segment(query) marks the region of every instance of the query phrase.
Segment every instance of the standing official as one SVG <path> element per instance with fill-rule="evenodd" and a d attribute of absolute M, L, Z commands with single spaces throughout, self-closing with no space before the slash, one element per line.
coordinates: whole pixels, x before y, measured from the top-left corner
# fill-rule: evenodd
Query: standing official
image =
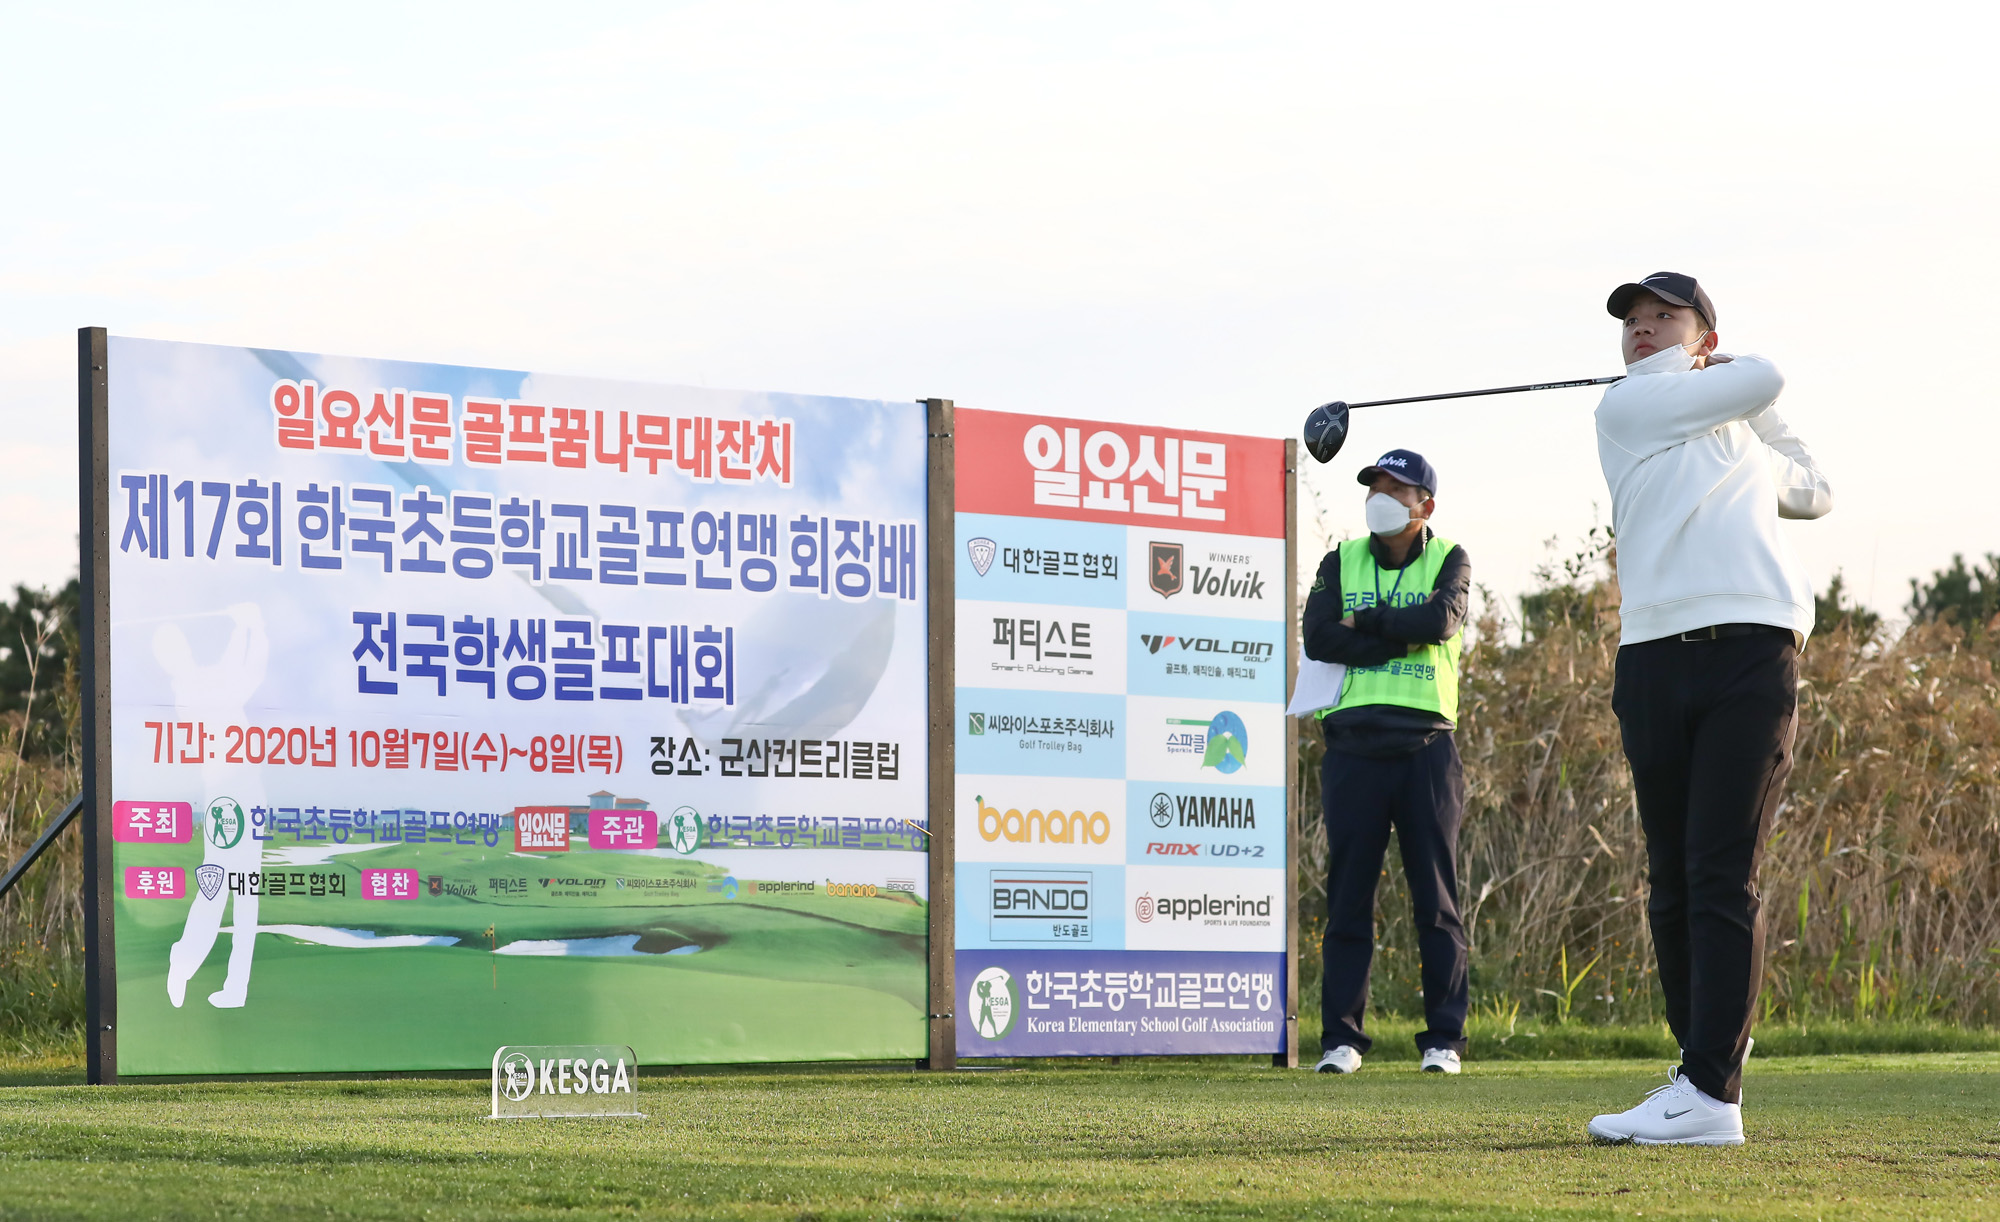
<path fill-rule="evenodd" d="M 1322 1056 L 1317 1072 L 1354 1073 L 1372 1042 L 1363 1030 L 1375 933 L 1375 896 L 1392 826 L 1397 836 L 1418 932 L 1427 1028 L 1416 1037 L 1424 1071 L 1457 1074 L 1465 1047 L 1464 1024 L 1468 1008 L 1467 944 L 1458 910 L 1456 849 L 1466 790 L 1454 740 L 1462 627 L 1469 602 L 1470 564 L 1463 549 L 1429 531 L 1438 477 L 1423 456 L 1399 448 L 1360 472 L 1369 536 L 1344 542 L 1324 557 L 1304 610 L 1303 633 L 1306 656 L 1349 668 L 1338 704 L 1319 713 L 1326 743 L 1321 783 L 1329 845 L 1327 926 L 1324 947 Z"/>
<path fill-rule="evenodd" d="M 1792 763 L 1798 652 L 1815 619 L 1809 579 L 1779 531 L 1779 518 L 1819 518 L 1831 509 L 1831 490 L 1804 447 L 1773 408 L 1784 379 L 1764 357 L 1717 354 L 1716 311 L 1706 292 L 1689 275 L 1661 272 L 1615 289 L 1606 305 L 1621 322 L 1628 378 L 1608 389 L 1596 413 L 1600 459 L 1613 501 L 1623 625 L 1613 695 L 1647 846 L 1650 890 L 1648 912 L 1669 1025 L 1682 1046 L 1682 1061 L 1665 1086 L 1627 1112 L 1595 1117 L 1587 1129 L 1600 1140 L 1664 1144 L 1742 1144 L 1741 1080 L 1761 978 L 1763 945 L 1756 878 L 1761 852 Z"/>

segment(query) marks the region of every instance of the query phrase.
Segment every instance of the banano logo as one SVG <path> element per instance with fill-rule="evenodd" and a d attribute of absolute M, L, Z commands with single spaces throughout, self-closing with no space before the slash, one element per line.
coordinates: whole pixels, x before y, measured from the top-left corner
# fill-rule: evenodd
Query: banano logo
<path fill-rule="evenodd" d="M 985 841 L 994 842 L 1004 839 L 1012 843 L 1033 843 L 1103 845 L 1110 839 L 1111 827 L 1108 815 L 1102 811 L 1094 812 L 1032 809 L 1026 812 L 1012 808 L 1003 811 L 984 803 L 983 796 L 976 795 L 979 833 Z"/>

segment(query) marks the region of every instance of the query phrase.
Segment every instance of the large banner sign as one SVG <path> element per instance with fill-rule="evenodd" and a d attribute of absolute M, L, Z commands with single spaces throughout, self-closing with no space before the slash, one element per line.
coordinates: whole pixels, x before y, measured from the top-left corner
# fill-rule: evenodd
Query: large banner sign
<path fill-rule="evenodd" d="M 1287 759 L 1284 715 L 1288 620 L 1284 443 L 1273 440 L 959 409 L 956 418 L 956 1046 L 961 1056 L 1284 1052 L 1286 1047 Z"/>
<path fill-rule="evenodd" d="M 628 384 L 492 370 L 111 338 L 108 352 L 110 741 L 118 1072 L 133 1074 L 487 1067 L 499 1044 L 614 1043 L 653 1063 L 924 1056 L 926 1035 L 926 424 L 921 405 Z M 972 779 L 963 807 L 981 885 L 1031 897 L 975 922 L 1016 982 L 1055 968 L 1054 946 L 1138 998 L 1142 970 L 1230 1022 L 1268 1014 L 1270 926 L 1277 706 L 1270 541 L 1203 512 L 1255 514 L 1255 460 L 1219 443 L 1132 437 L 1122 450 L 1174 464 L 1188 514 L 1143 529 L 1050 520 L 996 505 L 964 520 L 994 550 L 966 557 L 982 635 L 965 646 L 989 675 L 960 699 L 992 728 L 964 749 L 994 781 Z M 1017 1044 L 1056 994 L 1018 986 Z M 1156 966 L 1106 952 L 1155 944 L 1175 952 Z M 1052 472 L 1076 471 L 1057 438 Z"/>

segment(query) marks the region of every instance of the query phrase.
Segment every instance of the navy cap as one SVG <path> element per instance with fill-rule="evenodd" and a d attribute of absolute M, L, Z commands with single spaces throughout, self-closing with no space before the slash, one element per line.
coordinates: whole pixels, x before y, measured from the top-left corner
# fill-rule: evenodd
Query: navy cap
<path fill-rule="evenodd" d="M 1405 449 L 1395 449 L 1385 453 L 1373 464 L 1361 470 L 1356 481 L 1365 486 L 1372 485 L 1377 476 L 1386 474 L 1403 483 L 1421 488 L 1433 496 L 1437 490 L 1437 478 L 1433 467 L 1417 452 Z"/>
<path fill-rule="evenodd" d="M 1717 325 L 1715 310 L 1708 296 L 1693 277 L 1674 272 L 1656 272 L 1639 282 L 1623 284 L 1613 291 L 1607 302 L 1607 310 L 1614 317 L 1623 319 L 1632 301 L 1641 293 L 1650 293 L 1673 305 L 1695 309 L 1710 329 Z"/>

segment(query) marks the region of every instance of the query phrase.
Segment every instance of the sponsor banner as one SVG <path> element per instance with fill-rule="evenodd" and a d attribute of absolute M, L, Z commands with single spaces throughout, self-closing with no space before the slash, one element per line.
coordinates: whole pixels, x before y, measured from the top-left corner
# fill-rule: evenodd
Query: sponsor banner
<path fill-rule="evenodd" d="M 1127 698 L 1124 730 L 1128 747 L 1127 776 L 1195 784 L 1282 786 L 1285 777 L 1283 705 L 1237 701 L 1174 699 L 1133 695 Z"/>
<path fill-rule="evenodd" d="M 1118 527 L 1055 521 L 1043 518 L 961 512 L 956 515 L 955 587 L 958 598 L 1026 602 L 1084 607 L 1122 608 L 1126 606 L 1127 532 Z"/>
<path fill-rule="evenodd" d="M 956 606 L 956 675 L 961 686 L 1118 694 L 1125 693 L 1128 645 L 1124 610 L 1055 605 L 960 600 Z"/>
<path fill-rule="evenodd" d="M 1057 862 L 1115 864 L 1125 862 L 1128 836 L 1126 812 L 1127 785 L 1120 780 L 960 774 L 955 778 L 957 859 L 963 861 Z"/>
<path fill-rule="evenodd" d="M 1283 867 L 1286 822 L 1284 789 L 1242 786 L 1192 785 L 1131 780 L 1126 787 L 1128 845 L 1126 861 L 1134 865 Z"/>
<path fill-rule="evenodd" d="M 1000 689 L 964 687 L 957 689 L 956 756 L 960 771 L 979 774 L 1116 778 L 1124 777 L 1127 754 L 1125 735 L 1126 702 L 1125 696 L 1080 693 L 1064 694 Z"/>
<path fill-rule="evenodd" d="M 957 938 L 959 947 L 1066 946 L 1122 947 L 1128 906 L 1124 901 L 1124 870 L 1122 865 L 1062 863 L 966 863 L 958 867 L 956 883 Z"/>
<path fill-rule="evenodd" d="M 1208 535 L 1135 527 L 1128 530 L 1128 563 L 1133 577 L 1127 584 L 1129 610 L 1265 619 L 1284 623 L 1284 538 Z"/>
<path fill-rule="evenodd" d="M 959 1057 L 1105 1055 L 1233 1054 L 1282 1052 L 1285 1039 L 1285 958 L 1284 953 L 1017 948 L 961 950 L 955 955 Z"/>
<path fill-rule="evenodd" d="M 111 338 L 108 364 L 110 705 L 121 1074 L 483 1069 L 502 1042 L 630 1041 L 646 1063 L 910 1057 L 924 1049 L 928 688 L 926 413 L 916 404 L 633 384 L 533 373 Z M 1096 550 L 1123 570 L 1123 527 L 1106 527 Z M 403 1036 L 380 1039 L 381 998 L 396 997 Z M 127 867 L 152 871 L 153 891 L 124 887 Z M 1122 614 L 1124 594 L 1112 580 L 1103 605 Z M 818 964 L 852 964 L 830 985 Z"/>
<path fill-rule="evenodd" d="M 1228 701 L 1278 702 L 1284 700 L 1284 622 L 1136 612 L 1127 615 L 1128 684 L 1133 695 L 1212 698 Z"/>
<path fill-rule="evenodd" d="M 1194 869 L 1131 865 L 1125 870 L 1125 946 L 1135 949 L 1282 950 L 1285 944 L 1284 877 L 1282 870 L 1226 868 Z"/>
<path fill-rule="evenodd" d="M 962 409 L 955 414 L 958 509 L 983 514 L 1009 514 L 1200 532 L 1283 538 L 1284 444 L 1278 440 L 1137 425 Z"/>

